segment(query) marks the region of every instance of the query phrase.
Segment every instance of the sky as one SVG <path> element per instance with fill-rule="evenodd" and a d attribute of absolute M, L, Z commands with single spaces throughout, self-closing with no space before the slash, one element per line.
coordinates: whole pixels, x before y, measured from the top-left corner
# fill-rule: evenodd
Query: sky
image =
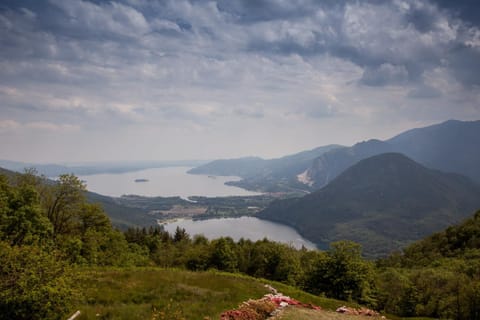
<path fill-rule="evenodd" d="M 451 119 L 480 120 L 480 2 L 476 0 L 322 0 L 158 0 L 89 1 L 83 0 L 1 0 L 0 5 L 0 159 L 34 162 L 58 162 L 204 159 L 231 158 L 245 156 L 277 157 L 333 143 L 347 145 L 372 138 L 387 139 L 407 129 L 426 126 Z"/>

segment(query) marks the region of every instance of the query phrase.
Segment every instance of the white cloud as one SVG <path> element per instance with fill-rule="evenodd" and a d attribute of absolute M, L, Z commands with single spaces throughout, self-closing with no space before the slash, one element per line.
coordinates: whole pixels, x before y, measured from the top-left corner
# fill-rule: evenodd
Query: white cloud
<path fill-rule="evenodd" d="M 20 125 L 17 121 L 11 120 L 0 120 L 0 131 L 7 131 L 16 129 L 20 127 Z"/>
<path fill-rule="evenodd" d="M 68 26 L 77 30 L 85 32 L 87 30 L 100 33 L 107 32 L 120 35 L 129 36 L 141 35 L 149 31 L 149 26 L 142 13 L 137 11 L 133 8 L 114 1 L 101 5 L 97 5 L 91 2 L 82 0 L 50 0 L 50 2 L 64 11 L 68 16 Z"/>
<path fill-rule="evenodd" d="M 480 32 L 477 25 L 469 25 L 432 2 L 411 0 L 322 2 L 306 0 L 292 1 L 154 1 L 138 0 L 101 2 L 95 1 L 52 0 L 44 5 L 25 4 L 0 11 L 0 120 L 0 130 L 13 141 L 0 155 L 15 157 L 16 145 L 33 144 L 47 148 L 45 135 L 63 132 L 58 147 L 69 149 L 70 140 L 81 146 L 99 150 L 90 157 L 100 157 L 99 152 L 109 149 L 107 157 L 126 158 L 135 156 L 124 151 L 130 147 L 153 158 L 210 157 L 255 154 L 266 156 L 278 155 L 328 143 L 353 143 L 358 140 L 391 135 L 411 125 L 428 124 L 450 118 L 469 119 L 480 118 L 478 76 L 468 67 L 477 64 Z M 71 157 L 85 157 L 89 152 L 79 152 Z M 26 134 L 23 141 L 13 132 Z M 51 155 L 66 156 L 52 151 Z"/>
<path fill-rule="evenodd" d="M 27 122 L 21 123 L 17 121 L 9 119 L 10 120 L 0 120 L 0 131 L 6 132 L 11 131 L 23 131 L 27 130 L 32 131 L 62 132 L 77 131 L 81 129 L 80 126 L 72 124 L 60 124 L 42 121 L 36 122 Z"/>

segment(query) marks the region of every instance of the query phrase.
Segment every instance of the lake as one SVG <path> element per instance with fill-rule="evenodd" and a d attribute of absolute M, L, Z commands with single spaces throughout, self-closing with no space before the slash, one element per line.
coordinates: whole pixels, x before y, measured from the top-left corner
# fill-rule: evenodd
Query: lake
<path fill-rule="evenodd" d="M 236 187 L 223 184 L 228 181 L 237 181 L 241 178 L 233 176 L 216 176 L 196 175 L 186 174 L 190 167 L 165 167 L 163 168 L 155 168 L 132 172 L 109 174 L 99 174 L 79 176 L 80 179 L 86 182 L 88 190 L 94 192 L 105 195 L 117 197 L 128 194 L 133 194 L 143 196 L 161 196 L 166 197 L 175 196 L 179 196 L 186 199 L 191 196 L 204 196 L 209 197 L 258 195 L 259 193 L 249 191 Z M 149 181 L 137 182 L 134 180 L 145 179 Z"/>
<path fill-rule="evenodd" d="M 236 187 L 224 185 L 228 181 L 239 181 L 240 177 L 230 176 L 211 176 L 186 174 L 190 167 L 164 167 L 124 173 L 87 175 L 78 177 L 86 182 L 88 190 L 104 195 L 117 197 L 127 194 L 132 194 L 144 196 L 179 196 L 186 199 L 191 196 L 205 196 L 209 197 L 258 195 L 259 193 L 249 191 Z M 225 236 L 229 236 L 237 241 L 241 238 L 249 239 L 253 241 L 260 240 L 266 237 L 271 240 L 290 244 L 297 248 L 305 247 L 311 249 L 317 248 L 314 244 L 300 236 L 294 229 L 284 225 L 252 217 L 215 219 L 195 221 L 189 220 L 180 220 L 164 225 L 167 231 L 174 233 L 177 226 L 185 228 L 190 235 L 202 234 L 211 239 Z M 143 182 L 134 182 L 143 179 L 148 180 Z"/>
<path fill-rule="evenodd" d="M 215 219 L 192 221 L 194 220 L 179 220 L 170 223 L 164 224 L 165 230 L 174 233 L 177 226 L 183 228 L 192 236 L 196 234 L 201 234 L 210 239 L 229 236 L 237 242 L 240 238 L 249 239 L 253 241 L 260 240 L 266 237 L 267 238 L 274 241 L 290 244 L 299 249 L 302 245 L 309 249 L 316 249 L 315 244 L 305 239 L 292 228 L 287 226 L 253 217 L 241 217 L 239 218 L 233 218 Z"/>

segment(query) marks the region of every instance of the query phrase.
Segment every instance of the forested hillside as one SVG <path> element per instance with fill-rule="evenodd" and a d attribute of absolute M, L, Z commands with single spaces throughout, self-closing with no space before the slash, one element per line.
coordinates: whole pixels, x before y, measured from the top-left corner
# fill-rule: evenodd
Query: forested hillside
<path fill-rule="evenodd" d="M 398 153 L 387 153 L 363 160 L 348 169 L 325 187 L 302 198 L 281 200 L 274 202 L 266 209 L 258 214 L 258 217 L 287 224 L 297 229 L 303 236 L 325 248 L 330 242 L 342 239 L 348 239 L 362 244 L 366 255 L 373 257 L 383 256 L 394 250 L 400 249 L 407 244 L 444 228 L 463 219 L 480 207 L 480 187 L 467 178 L 456 174 L 449 174 L 429 169 Z"/>
<path fill-rule="evenodd" d="M 82 309 L 85 320 L 98 315 L 114 318 L 121 312 L 134 318 L 153 318 L 162 314 L 173 319 L 182 319 L 182 315 L 189 315 L 189 319 L 204 319 L 196 304 L 183 302 L 197 296 L 199 291 L 223 296 L 217 307 L 211 306 L 206 314 L 218 317 L 223 307 L 232 308 L 239 303 L 240 294 L 220 292 L 218 287 L 233 279 L 203 273 L 193 276 L 177 271 L 167 271 L 172 268 L 202 272 L 213 269 L 283 282 L 316 295 L 324 297 L 353 301 L 395 314 L 464 319 L 480 319 L 479 255 L 478 230 L 479 213 L 459 227 L 452 227 L 405 250 L 405 254 L 397 254 L 376 263 L 363 259 L 361 246 L 353 242 L 343 241 L 332 243 L 327 251 L 298 250 L 287 245 L 273 242 L 266 239 L 254 242 L 243 239 L 235 243 L 230 237 L 210 240 L 202 236 L 191 237 L 181 228 L 171 235 L 160 227 L 132 228 L 123 233 L 113 228 L 100 206 L 86 202 L 84 184 L 73 175 L 61 176 L 58 183 L 46 183 L 31 173 L 8 178 L 0 175 L 0 315 L 0 319 L 64 319 L 75 310 Z M 161 287 L 148 277 L 161 270 L 167 286 Z M 239 290 L 245 294 L 259 290 L 246 290 L 239 279 Z M 207 303 L 216 303 L 212 296 L 206 294 Z M 301 291 L 295 291 L 295 295 L 306 296 Z M 326 300 L 317 299 L 322 303 L 331 303 Z M 151 292 L 159 292 L 153 298 Z"/>
<path fill-rule="evenodd" d="M 377 288 L 379 292 L 378 301 L 380 307 L 391 313 L 407 316 L 427 316 L 445 319 L 480 319 L 480 211 L 477 211 L 474 216 L 457 225 L 452 226 L 441 232 L 432 235 L 407 247 L 403 253 L 394 253 L 388 259 L 377 261 Z"/>

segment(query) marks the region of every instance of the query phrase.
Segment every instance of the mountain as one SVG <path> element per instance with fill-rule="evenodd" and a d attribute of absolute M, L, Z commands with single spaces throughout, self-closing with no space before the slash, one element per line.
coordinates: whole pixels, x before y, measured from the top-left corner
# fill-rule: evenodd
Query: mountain
<path fill-rule="evenodd" d="M 37 164 L 5 160 L 0 160 L 0 166 L 6 169 L 17 172 L 22 173 L 29 168 L 34 168 L 41 174 L 48 176 L 57 176 L 64 173 L 70 173 L 72 170 L 67 167 L 68 166 L 53 164 Z"/>
<path fill-rule="evenodd" d="M 122 230 L 125 230 L 130 227 L 148 227 L 156 224 L 156 218 L 153 216 L 148 214 L 148 211 L 140 208 L 125 205 L 120 203 L 115 198 L 102 195 L 88 191 L 86 193 L 86 197 L 89 203 L 96 203 L 100 204 L 112 223 L 112 225 Z"/>
<path fill-rule="evenodd" d="M 366 255 L 372 257 L 382 256 L 411 242 L 448 226 L 464 218 L 480 207 L 480 187 L 466 177 L 456 174 L 429 169 L 398 153 L 386 153 L 362 160 L 345 171 L 323 188 L 302 198 L 275 201 L 266 209 L 258 214 L 259 218 L 275 221 L 289 225 L 298 230 L 300 234 L 322 247 L 326 247 L 330 242 L 345 239 L 356 241 L 362 244 Z"/>
<path fill-rule="evenodd" d="M 16 172 L 23 173 L 26 168 L 34 168 L 40 174 L 49 177 L 56 177 L 62 174 L 89 175 L 107 173 L 120 173 L 144 170 L 152 168 L 175 167 L 190 167 L 204 164 L 207 161 L 201 160 L 191 160 L 169 161 L 145 161 L 123 162 L 112 162 L 90 163 L 83 165 L 72 165 L 46 164 L 30 163 L 5 160 L 0 160 L 0 167 Z"/>
<path fill-rule="evenodd" d="M 326 185 L 346 169 L 352 165 L 363 159 L 376 155 L 392 151 L 392 146 L 385 142 L 373 139 L 365 142 L 358 143 L 351 147 L 345 147 L 336 149 L 325 153 L 312 161 L 312 165 L 306 170 L 305 174 L 307 178 L 311 182 L 314 189 L 318 189 Z"/>
<path fill-rule="evenodd" d="M 191 169 L 189 173 L 194 174 L 217 175 L 232 175 L 241 177 L 244 180 L 227 183 L 236 186 L 251 190 L 258 190 L 266 192 L 293 191 L 299 189 L 304 190 L 308 190 L 309 186 L 302 183 L 298 180 L 297 176 L 306 170 L 311 164 L 313 160 L 326 152 L 342 147 L 338 145 L 329 145 L 274 159 L 265 159 L 254 157 L 220 160 L 213 161 L 204 165 Z"/>
<path fill-rule="evenodd" d="M 315 159 L 305 174 L 307 180 L 311 181 L 314 188 L 318 189 L 326 185 L 347 168 L 365 158 L 387 152 L 395 152 L 402 153 L 412 159 L 430 168 L 449 172 L 453 172 L 465 175 L 480 184 L 480 121 L 464 121 L 450 120 L 443 123 L 407 131 L 385 141 L 373 140 L 359 143 L 351 147 L 337 149 L 327 152 Z"/>
<path fill-rule="evenodd" d="M 467 260 L 474 259 L 480 260 L 480 209 L 471 217 L 459 224 L 451 226 L 444 230 L 434 234 L 424 239 L 418 241 L 405 248 L 401 257 L 401 265 L 409 267 L 429 266 L 443 258 L 458 258 Z M 399 257 L 394 256 L 390 258 L 394 260 Z"/>
<path fill-rule="evenodd" d="M 396 151 L 404 154 L 427 167 L 447 172 L 453 172 L 465 175 L 480 184 L 480 121 L 462 121 L 450 120 L 443 123 L 419 129 L 410 130 L 396 136 L 387 141 Z"/>
<path fill-rule="evenodd" d="M 216 160 L 192 169 L 188 171 L 188 173 L 195 174 L 201 174 L 223 176 L 233 176 L 246 177 L 250 176 L 263 169 L 266 165 L 267 160 L 257 157 L 244 157 L 242 158 L 230 159 L 226 159 Z"/>

